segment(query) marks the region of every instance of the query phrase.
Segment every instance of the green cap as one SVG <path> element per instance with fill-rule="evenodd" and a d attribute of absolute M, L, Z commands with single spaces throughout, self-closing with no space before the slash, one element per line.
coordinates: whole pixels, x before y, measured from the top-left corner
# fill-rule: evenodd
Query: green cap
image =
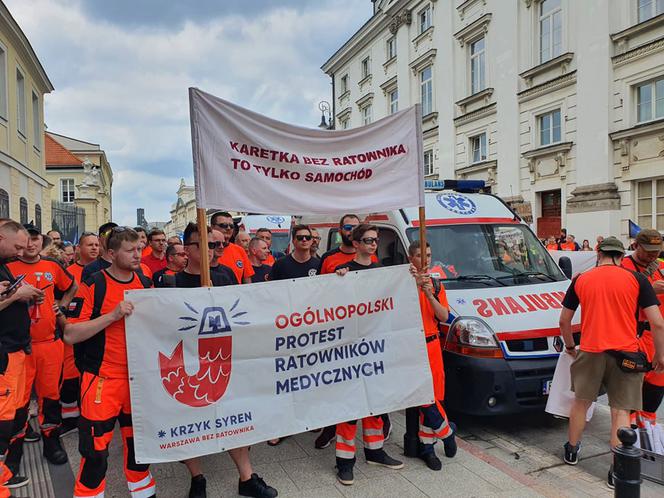
<path fill-rule="evenodd" d="M 620 240 L 613 236 L 609 236 L 602 241 L 598 246 L 598 251 L 607 252 L 618 252 L 622 254 L 626 252 L 623 244 Z"/>
<path fill-rule="evenodd" d="M 661 251 L 662 247 L 663 239 L 661 234 L 657 230 L 653 229 L 642 229 L 638 234 L 635 240 L 638 245 L 644 248 L 647 252 L 656 251 Z"/>

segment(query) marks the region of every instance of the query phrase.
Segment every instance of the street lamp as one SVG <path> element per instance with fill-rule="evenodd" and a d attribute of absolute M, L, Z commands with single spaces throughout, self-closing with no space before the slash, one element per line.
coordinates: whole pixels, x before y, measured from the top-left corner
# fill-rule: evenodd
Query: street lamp
<path fill-rule="evenodd" d="M 321 101 L 318 105 L 319 109 L 321 112 L 321 121 L 318 127 L 324 130 L 334 130 L 334 123 L 333 118 L 331 114 L 330 108 L 330 104 L 326 101 Z M 327 120 L 325 119 L 327 114 Z"/>

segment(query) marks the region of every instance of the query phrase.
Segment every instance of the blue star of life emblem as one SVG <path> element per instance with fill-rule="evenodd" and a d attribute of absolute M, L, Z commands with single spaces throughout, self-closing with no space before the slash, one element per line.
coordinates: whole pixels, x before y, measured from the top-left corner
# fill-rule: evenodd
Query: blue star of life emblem
<path fill-rule="evenodd" d="M 158 433 L 158 437 L 160 438 L 164 438 L 166 434 L 165 431 L 161 430 Z"/>
<path fill-rule="evenodd" d="M 477 210 L 476 204 L 469 198 L 461 194 L 453 193 L 445 193 L 443 194 L 438 194 L 436 198 L 440 205 L 451 212 L 462 215 L 469 215 L 474 214 Z"/>
<path fill-rule="evenodd" d="M 456 301 L 457 304 L 462 305 L 464 305 L 468 302 L 465 299 L 461 298 L 457 298 Z"/>

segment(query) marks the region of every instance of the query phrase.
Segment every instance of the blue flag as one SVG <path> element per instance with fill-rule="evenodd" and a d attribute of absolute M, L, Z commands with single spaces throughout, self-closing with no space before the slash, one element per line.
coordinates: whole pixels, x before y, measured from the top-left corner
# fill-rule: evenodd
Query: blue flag
<path fill-rule="evenodd" d="M 635 238 L 641 230 L 641 229 L 637 224 L 630 220 L 629 221 L 629 237 L 631 238 Z"/>

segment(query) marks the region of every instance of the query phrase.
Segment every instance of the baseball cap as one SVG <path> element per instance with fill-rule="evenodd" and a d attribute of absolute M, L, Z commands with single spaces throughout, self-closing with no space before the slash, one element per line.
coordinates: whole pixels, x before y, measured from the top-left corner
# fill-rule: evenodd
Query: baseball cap
<path fill-rule="evenodd" d="M 624 255 L 625 249 L 623 243 L 615 237 L 611 236 L 604 239 L 598 246 L 598 250 L 604 252 L 618 252 Z"/>
<path fill-rule="evenodd" d="M 662 251 L 663 236 L 657 230 L 653 229 L 642 229 L 638 234 L 635 240 L 638 245 L 642 247 L 647 251 Z"/>
<path fill-rule="evenodd" d="M 40 230 L 31 223 L 27 223 L 22 226 L 27 230 L 30 235 L 38 235 L 41 233 Z"/>

